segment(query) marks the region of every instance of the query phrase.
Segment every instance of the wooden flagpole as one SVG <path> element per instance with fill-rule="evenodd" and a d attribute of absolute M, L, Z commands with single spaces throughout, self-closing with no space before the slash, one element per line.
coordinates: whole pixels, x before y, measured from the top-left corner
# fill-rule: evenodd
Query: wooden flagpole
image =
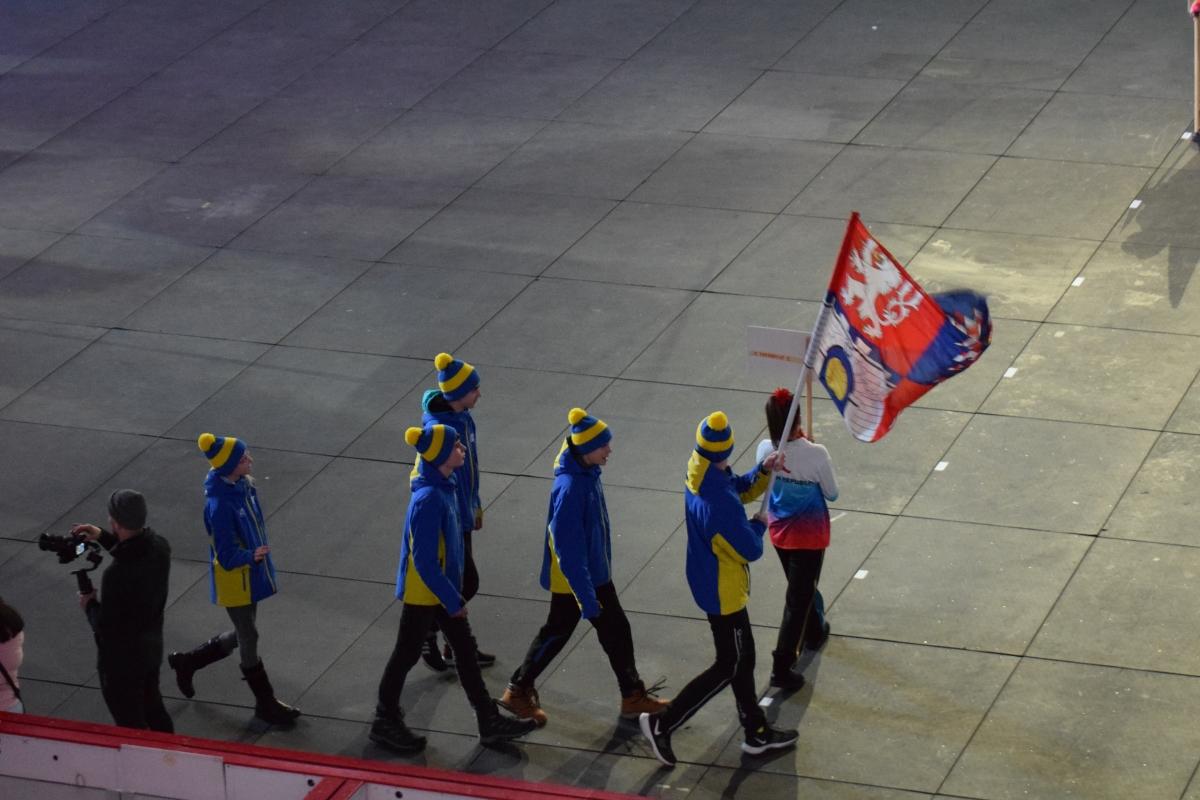
<path fill-rule="evenodd" d="M 812 371 L 809 370 L 806 377 L 806 408 L 807 430 L 806 435 L 809 440 L 813 442 L 813 386 Z"/>
<path fill-rule="evenodd" d="M 1200 143 L 1200 2 L 1193 2 L 1188 5 L 1193 18 L 1194 40 L 1194 74 L 1193 131 L 1192 140 Z"/>
<path fill-rule="evenodd" d="M 781 442 L 777 445 L 779 450 L 787 443 L 794 422 L 801 395 L 807 382 L 811 385 L 810 357 L 817 339 L 817 333 L 826 314 L 826 309 L 824 305 L 818 316 L 817 324 L 814 328 L 814 333 L 806 350 L 804 363 L 797 381 L 793 397 L 783 429 Z M 761 502 L 760 513 L 766 513 L 772 489 L 776 476 L 776 471 L 772 470 Z"/>

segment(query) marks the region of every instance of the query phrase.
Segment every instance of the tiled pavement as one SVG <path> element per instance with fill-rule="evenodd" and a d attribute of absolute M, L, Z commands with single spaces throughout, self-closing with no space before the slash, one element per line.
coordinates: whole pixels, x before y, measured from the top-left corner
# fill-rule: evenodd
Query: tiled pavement
<path fill-rule="evenodd" d="M 1200 647 L 1196 643 L 1200 446 L 1200 295 L 1195 288 L 1200 155 L 1179 138 L 1190 129 L 1190 24 L 1181 2 L 1158 0 L 208 0 L 0 0 L 0 590 L 29 620 L 24 682 L 32 711 L 104 722 L 91 642 L 66 572 L 31 543 L 37 534 L 103 515 L 103 498 L 117 485 L 141 488 L 175 550 L 167 645 L 189 646 L 225 624 L 207 596 L 197 433 L 235 433 L 253 446 L 284 591 L 261 607 L 262 649 L 279 692 L 307 712 L 294 732 L 250 726 L 250 697 L 229 662 L 201 674 L 194 703 L 163 682 L 180 732 L 382 759 L 365 731 L 399 611 L 390 591 L 410 453 L 401 440 L 440 349 L 475 362 L 484 378 L 479 420 L 487 518 L 477 544 L 484 584 L 471 616 L 482 643 L 500 656 L 487 681 L 497 694 L 547 610 L 537 579 L 549 462 L 571 405 L 585 405 L 613 426 L 616 450 L 605 476 L 616 535 L 616 571 L 646 677 L 679 687 L 711 654 L 707 628 L 685 590 L 680 475 L 697 418 L 718 407 L 732 415 L 742 464 L 761 431 L 764 381 L 745 372 L 745 325 L 810 326 L 849 210 L 856 210 L 930 290 L 967 285 L 989 293 L 996 326 L 994 347 L 974 369 L 928 395 L 876 446 L 852 442 L 828 402 L 816 401 L 816 431 L 832 452 L 843 488 L 822 584 L 836 636 L 808 669 L 810 687 L 770 705 L 780 722 L 801 728 L 799 747 L 764 761 L 740 758 L 731 697 L 717 697 L 675 738 L 681 765 L 661 772 L 629 725 L 617 721 L 615 685 L 586 625 L 539 689 L 552 721 L 515 750 L 477 749 L 468 708 L 453 681 L 416 668 L 408 689 L 409 718 L 432 742 L 418 763 L 675 798 L 1200 798 Z M 782 577 L 770 554 L 754 570 L 753 618 L 762 665 L 782 608 Z"/>

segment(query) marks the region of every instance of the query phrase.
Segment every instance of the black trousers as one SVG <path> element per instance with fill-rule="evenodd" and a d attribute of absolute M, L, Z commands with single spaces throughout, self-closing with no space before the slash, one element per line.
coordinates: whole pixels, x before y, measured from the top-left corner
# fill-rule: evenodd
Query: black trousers
<path fill-rule="evenodd" d="M 641 686 L 635 663 L 634 648 L 630 624 L 621 606 L 613 582 L 595 588 L 602 609 L 600 614 L 590 621 L 595 629 L 601 646 L 607 656 L 623 696 L 628 696 Z M 581 618 L 581 611 L 573 594 L 552 593 L 549 613 L 546 621 L 531 644 L 521 666 L 515 671 L 510 680 L 513 685 L 523 688 L 532 688 L 536 680 L 565 646 Z"/>
<path fill-rule="evenodd" d="M 823 635 L 823 620 L 814 600 L 823 563 L 825 550 L 776 549 L 787 580 L 785 606 L 775 649 L 776 669 L 788 669 L 795 662 L 800 644 L 818 645 Z"/>
<path fill-rule="evenodd" d="M 745 730 L 754 732 L 767 723 L 765 714 L 759 706 L 754 679 L 755 651 L 750 621 L 746 609 L 726 615 L 708 615 L 716 652 L 716 659 L 710 667 L 691 680 L 674 699 L 663 714 L 661 729 L 669 733 L 678 728 L 694 715 L 701 707 L 727 686 L 731 686 L 736 701 L 739 720 Z"/>
<path fill-rule="evenodd" d="M 478 592 L 480 583 L 479 574 L 473 556 L 472 538 L 474 533 L 470 531 L 464 531 L 463 535 L 464 543 L 464 569 L 461 593 L 465 600 L 470 601 Z"/>
<path fill-rule="evenodd" d="M 400 713 L 400 699 L 407 674 L 420 658 L 422 645 L 435 619 L 456 654 L 455 665 L 460 682 L 471 705 L 477 709 L 489 706 L 493 703 L 484 683 L 476 657 L 477 648 L 467 617 L 452 618 L 444 607 L 405 604 L 402 610 L 397 639 L 381 680 L 378 691 L 377 713 L 386 717 L 398 717 Z"/>
<path fill-rule="evenodd" d="M 136 729 L 146 729 L 170 733 L 174 732 L 173 722 L 165 708 L 159 689 L 159 666 L 150 669 L 132 670 L 126 668 L 100 669 L 100 678 L 102 695 L 116 725 Z"/>

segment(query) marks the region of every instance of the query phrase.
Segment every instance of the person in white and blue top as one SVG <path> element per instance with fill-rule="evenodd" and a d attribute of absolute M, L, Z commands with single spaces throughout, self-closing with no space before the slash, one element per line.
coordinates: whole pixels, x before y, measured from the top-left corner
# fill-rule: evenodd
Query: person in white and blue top
<path fill-rule="evenodd" d="M 782 452 L 782 467 L 778 469 L 768 503 L 768 531 L 787 578 L 785 606 L 773 658 L 772 687 L 796 690 L 804 685 L 803 676 L 793 670 L 801 645 L 816 650 L 823 646 L 829 634 L 829 627 L 823 616 L 823 603 L 817 588 L 825 550 L 829 546 L 831 526 L 827 503 L 838 499 L 838 487 L 831 459 L 826 448 L 805 438 L 798 410 L 790 434 L 784 443 L 783 429 L 794 397 L 789 390 L 780 388 L 769 397 L 765 408 L 770 438 L 759 443 L 757 456 L 760 461 L 773 451 Z"/>

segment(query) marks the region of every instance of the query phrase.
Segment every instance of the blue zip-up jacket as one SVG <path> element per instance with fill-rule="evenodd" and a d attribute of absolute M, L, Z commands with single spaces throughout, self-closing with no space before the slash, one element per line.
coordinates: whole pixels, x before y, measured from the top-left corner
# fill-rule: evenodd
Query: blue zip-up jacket
<path fill-rule="evenodd" d="M 601 466 L 584 466 L 573 456 L 564 442 L 554 469 L 555 480 L 550 494 L 542 570 L 540 580 L 543 588 L 559 593 L 570 593 L 574 595 L 584 618 L 591 619 L 599 615 L 601 611 L 595 588 L 612 581 L 612 559 L 610 525 L 601 479 Z"/>
<path fill-rule="evenodd" d="M 465 532 L 470 533 L 476 526 L 477 521 L 482 525 L 482 506 L 479 495 L 479 472 L 476 439 L 476 426 L 469 410 L 458 412 L 452 410 L 439 389 L 429 389 L 423 394 L 422 403 L 423 416 L 422 421 L 423 428 L 432 424 L 443 424 L 452 427 L 466 447 L 467 457 L 463 465 L 456 469 L 458 516 Z M 417 474 L 414 467 L 413 478 Z"/>
<path fill-rule="evenodd" d="M 258 602 L 277 593 L 276 573 L 270 553 L 260 562 L 254 561 L 254 549 L 269 544 L 264 518 L 253 483 L 246 476 L 231 484 L 213 470 L 209 470 L 204 485 L 205 496 L 204 521 L 210 540 L 210 592 L 212 603 L 227 607 L 236 607 Z"/>
<path fill-rule="evenodd" d="M 748 604 L 750 587 L 749 563 L 758 559 L 763 553 L 764 522 L 746 518 L 742 504 L 765 490 L 770 475 L 757 465 L 745 475 L 734 475 L 731 471 L 720 469 L 694 451 L 689 461 L 685 483 L 685 515 L 687 534 L 686 574 L 694 600 L 705 613 L 712 615 L 729 615 L 742 609 Z"/>
<path fill-rule="evenodd" d="M 418 459 L 417 474 L 412 481 L 412 494 L 406 515 L 396 583 L 396 596 L 407 604 L 420 605 L 443 605 L 450 614 L 457 613 L 465 603 L 461 590 L 464 566 L 464 541 L 457 511 L 455 477 L 445 478 L 438 469 L 422 459 Z"/>

